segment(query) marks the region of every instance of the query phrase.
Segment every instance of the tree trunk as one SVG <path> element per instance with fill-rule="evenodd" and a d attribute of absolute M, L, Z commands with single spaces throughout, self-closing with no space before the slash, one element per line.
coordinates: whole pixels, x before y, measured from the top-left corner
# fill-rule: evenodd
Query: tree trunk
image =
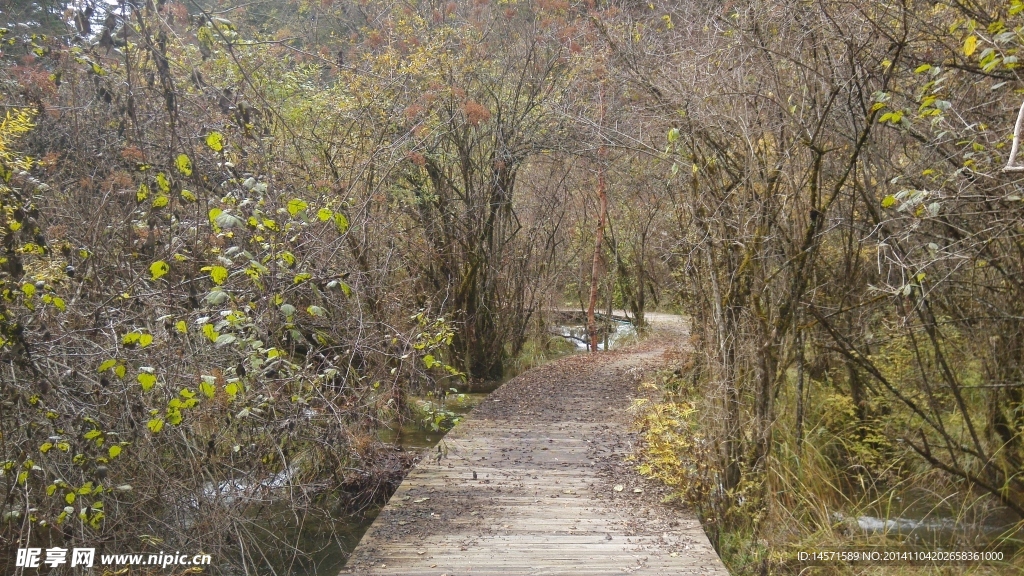
<path fill-rule="evenodd" d="M 588 311 L 588 330 L 591 352 L 596 352 L 598 348 L 597 328 L 595 318 L 595 310 L 597 298 L 598 277 L 600 256 L 604 233 L 605 221 L 607 213 L 607 199 L 605 189 L 605 178 L 603 162 L 605 149 L 602 144 L 598 150 L 598 175 L 599 219 L 596 233 L 595 246 L 593 258 Z M 603 123 L 604 112 L 603 99 L 603 87 L 599 92 L 599 121 L 598 125 L 599 131 Z"/>

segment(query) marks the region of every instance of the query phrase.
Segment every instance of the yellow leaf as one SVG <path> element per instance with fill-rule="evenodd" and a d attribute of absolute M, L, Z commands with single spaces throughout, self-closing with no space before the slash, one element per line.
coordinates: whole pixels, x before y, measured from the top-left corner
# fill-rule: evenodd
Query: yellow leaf
<path fill-rule="evenodd" d="M 210 275 L 212 280 L 216 285 L 220 285 L 224 283 L 228 277 L 228 270 L 221 266 L 213 266 L 210 270 Z"/>
<path fill-rule="evenodd" d="M 212 324 L 207 323 L 203 325 L 202 330 L 203 334 L 212 342 L 216 341 L 220 334 L 217 332 Z"/>
<path fill-rule="evenodd" d="M 111 459 L 115 458 L 122 452 L 122 448 L 117 445 L 112 445 L 108 450 L 108 454 Z"/>
<path fill-rule="evenodd" d="M 164 420 L 160 418 L 154 418 L 149 420 L 146 427 L 154 433 L 159 433 L 162 429 L 164 424 Z"/>
<path fill-rule="evenodd" d="M 191 162 L 188 156 L 184 154 L 179 154 L 176 159 L 176 166 L 179 172 L 186 176 L 190 176 L 193 171 Z"/>
<path fill-rule="evenodd" d="M 170 183 L 166 175 L 162 172 L 157 174 L 156 179 L 158 187 L 161 191 L 166 193 L 170 191 Z"/>
<path fill-rule="evenodd" d="M 191 191 L 183 189 L 180 194 L 183 199 L 189 202 L 196 202 L 197 198 Z"/>
<path fill-rule="evenodd" d="M 964 55 L 969 57 L 976 51 L 977 43 L 977 38 L 974 34 L 967 37 L 964 43 L 963 49 Z"/>
<path fill-rule="evenodd" d="M 157 261 L 152 264 L 149 269 L 153 280 L 157 280 L 167 274 L 169 270 L 169 266 L 166 262 L 161 260 L 162 261 Z"/>
<path fill-rule="evenodd" d="M 140 202 L 144 201 L 149 195 L 150 189 L 145 183 L 141 183 L 139 187 L 137 194 L 137 201 Z"/>
<path fill-rule="evenodd" d="M 290 215 L 294 216 L 308 207 L 307 203 L 300 199 L 293 199 L 288 202 L 287 209 Z"/>
<path fill-rule="evenodd" d="M 219 152 L 223 150 L 224 144 L 224 139 L 222 134 L 216 131 L 210 133 L 205 140 L 206 145 L 214 151 Z"/>
<path fill-rule="evenodd" d="M 162 194 L 153 199 L 152 206 L 154 208 L 161 208 L 167 206 L 169 202 L 169 196 Z"/>
<path fill-rule="evenodd" d="M 175 325 L 177 331 L 183 334 L 187 332 L 187 326 L 185 321 L 183 320 L 179 320 Z"/>
<path fill-rule="evenodd" d="M 156 383 L 157 379 L 155 375 L 146 373 L 139 373 L 137 378 L 143 390 L 144 391 L 148 391 L 154 387 Z"/>

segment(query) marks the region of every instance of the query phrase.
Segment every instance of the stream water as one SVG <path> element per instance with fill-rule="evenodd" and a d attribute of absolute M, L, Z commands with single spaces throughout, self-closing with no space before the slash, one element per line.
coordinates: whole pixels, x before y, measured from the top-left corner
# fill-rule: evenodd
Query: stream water
<path fill-rule="evenodd" d="M 637 334 L 634 326 L 627 321 L 612 320 L 610 324 L 611 329 L 603 331 L 599 338 L 598 346 L 599 350 L 604 350 L 617 347 L 629 342 L 635 341 Z M 578 351 L 584 351 L 588 349 L 588 332 L 585 324 L 566 324 L 552 327 L 554 333 L 561 336 L 574 344 Z"/>
<path fill-rule="evenodd" d="M 292 576 L 312 576 L 337 573 L 344 567 L 347 558 L 379 513 L 380 507 L 373 507 L 363 512 L 352 514 L 312 515 L 298 522 L 290 518 L 280 525 L 273 526 L 275 535 L 288 542 L 297 542 L 305 557 L 301 559 L 272 559 L 277 574 Z M 408 421 L 403 425 L 378 431 L 378 438 L 403 450 L 417 452 L 432 449 L 444 437 L 444 432 L 431 430 L 414 421 Z M 442 406 L 445 412 L 458 417 L 466 415 L 489 394 L 484 393 L 450 394 Z M 438 403 L 425 398 L 411 399 L 411 402 L 432 403 L 437 409 Z"/>
<path fill-rule="evenodd" d="M 981 550 L 1007 536 L 1017 532 L 1019 542 L 1021 525 L 1016 515 L 1005 509 L 990 510 L 982 516 L 975 513 L 970 516 L 959 514 L 934 494 L 911 490 L 901 500 L 882 507 L 872 515 L 861 515 L 845 519 L 838 515 L 837 520 L 843 520 L 852 528 L 866 536 L 879 537 L 912 545 L 951 550 Z"/>

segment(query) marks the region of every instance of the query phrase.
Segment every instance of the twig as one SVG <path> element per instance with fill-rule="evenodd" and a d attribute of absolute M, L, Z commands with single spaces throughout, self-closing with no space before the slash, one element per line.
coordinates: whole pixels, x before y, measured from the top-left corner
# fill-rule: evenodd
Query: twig
<path fill-rule="evenodd" d="M 1024 102 L 1022 102 L 1015 125 L 1012 144 L 1007 164 L 1002 170 L 1004 172 L 1024 172 L 1024 166 L 1016 165 L 1015 162 L 1019 147 L 1021 130 L 1024 123 Z"/>

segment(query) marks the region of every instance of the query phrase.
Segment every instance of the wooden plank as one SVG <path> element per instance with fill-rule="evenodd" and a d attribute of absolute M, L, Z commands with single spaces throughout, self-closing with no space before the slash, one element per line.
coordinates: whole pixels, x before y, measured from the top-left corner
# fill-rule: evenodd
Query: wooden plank
<path fill-rule="evenodd" d="M 497 390 L 443 440 L 441 453 L 430 452 L 414 467 L 356 548 L 342 574 L 406 575 L 479 575 L 728 574 L 692 513 L 662 506 L 653 486 L 621 472 L 630 449 L 627 408 L 637 395 L 637 370 L 659 365 L 672 338 L 682 339 L 683 327 L 674 316 L 653 319 L 661 333 L 633 350 L 567 358 L 524 374 Z"/>

